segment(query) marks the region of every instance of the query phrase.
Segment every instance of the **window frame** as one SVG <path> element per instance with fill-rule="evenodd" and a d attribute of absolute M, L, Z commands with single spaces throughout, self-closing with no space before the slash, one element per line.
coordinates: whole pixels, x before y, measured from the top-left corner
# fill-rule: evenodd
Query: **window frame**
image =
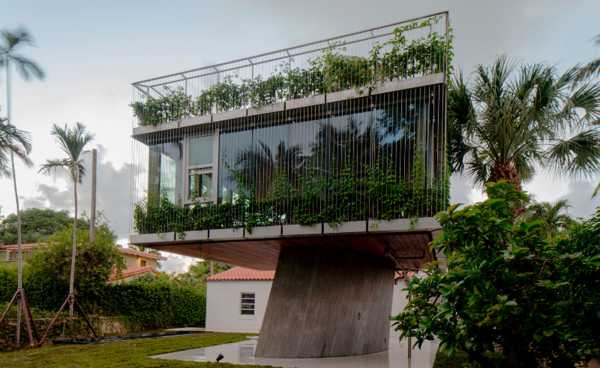
<path fill-rule="evenodd" d="M 212 133 L 203 134 L 187 135 L 184 139 L 183 171 L 184 179 L 184 205 L 190 205 L 196 203 L 217 203 L 218 193 L 218 173 L 219 151 L 219 129 L 215 129 Z M 190 149 L 190 139 L 200 136 L 212 136 L 212 163 L 203 165 L 190 165 L 189 161 Z M 190 171 L 197 170 L 201 171 L 201 174 L 210 174 L 212 182 L 211 185 L 211 193 L 210 198 L 190 198 L 189 187 L 190 189 Z"/>
<path fill-rule="evenodd" d="M 240 292 L 240 316 L 245 317 L 252 317 L 256 316 L 256 292 L 249 291 Z M 244 313 L 244 311 L 251 311 L 251 313 Z M 247 296 L 251 294 L 251 297 Z"/>

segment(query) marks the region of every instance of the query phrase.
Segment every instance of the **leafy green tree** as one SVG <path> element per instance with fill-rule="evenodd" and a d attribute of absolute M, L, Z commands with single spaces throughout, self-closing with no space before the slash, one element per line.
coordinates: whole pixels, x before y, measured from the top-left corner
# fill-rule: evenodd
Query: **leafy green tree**
<path fill-rule="evenodd" d="M 567 214 L 565 212 L 569 207 L 567 200 L 560 200 L 554 203 L 544 202 L 531 204 L 531 205 L 527 207 L 523 215 L 528 221 L 540 221 L 543 228 L 550 238 L 553 238 L 559 234 L 562 233 L 576 222 Z"/>
<path fill-rule="evenodd" d="M 572 367 L 595 356 L 600 356 L 600 339 L 597 334 L 600 318 L 597 307 L 600 300 L 600 209 L 595 217 L 581 225 L 577 225 L 565 235 L 554 241 L 547 236 L 543 221 L 538 219 L 524 220 L 515 215 L 528 199 L 527 195 L 506 182 L 487 184 L 488 200 L 460 209 L 455 205 L 439 216 L 445 232 L 433 243 L 433 248 L 447 256 L 447 272 L 434 265 L 426 269 L 423 277 L 414 278 L 408 285 L 409 301 L 404 311 L 395 318 L 394 324 L 403 337 L 414 337 L 418 346 L 426 340 L 440 339 L 442 350 L 452 355 L 458 351 L 465 351 L 471 360 L 483 367 Z"/>
<path fill-rule="evenodd" d="M 211 270 L 213 274 L 225 271 L 232 267 L 228 264 L 220 262 L 208 261 L 202 261 L 194 264 L 190 266 L 188 272 L 181 274 L 177 276 L 176 280 L 185 284 L 201 287 L 203 288 L 205 284 L 207 277 L 211 275 Z"/>
<path fill-rule="evenodd" d="M 66 158 L 48 160 L 41 166 L 40 171 L 49 174 L 56 170 L 68 170 L 73 183 L 74 214 L 72 232 L 71 280 L 69 284 L 70 316 L 73 316 L 74 310 L 73 298 L 75 290 L 75 272 L 77 235 L 78 201 L 78 185 L 81 181 L 85 173 L 82 156 L 84 152 L 86 145 L 93 140 L 93 135 L 87 131 L 84 125 L 80 123 L 76 123 L 74 127 L 69 127 L 65 124 L 64 128 L 54 124 L 51 131 L 51 135 L 55 137 L 61 149 L 65 154 Z"/>
<path fill-rule="evenodd" d="M 578 80 L 579 67 L 575 67 L 559 75 L 555 68 L 541 64 L 524 65 L 517 69 L 506 57 L 499 57 L 491 67 L 481 66 L 477 68 L 475 81 L 471 86 L 459 75 L 450 86 L 448 111 L 452 167 L 461 172 L 464 168 L 479 183 L 507 180 L 521 190 L 521 183 L 531 178 L 538 166 L 548 167 L 558 172 L 570 174 L 591 175 L 600 172 L 600 132 L 589 125 L 600 120 L 600 85 L 591 80 Z"/>
<path fill-rule="evenodd" d="M 69 227 L 73 220 L 67 211 L 59 211 L 43 208 L 31 208 L 21 211 L 22 235 L 23 242 L 30 243 L 38 242 L 47 239 L 50 235 L 63 230 Z M 0 220 L 0 242 L 6 244 L 14 244 L 17 240 L 17 218 L 16 214 L 10 214 L 5 218 Z M 86 219 L 78 219 L 78 228 L 84 228 L 88 227 L 88 223 Z"/>
<path fill-rule="evenodd" d="M 106 225 L 102 225 L 97 228 L 95 242 L 89 242 L 89 230 L 85 227 L 77 230 L 77 251 L 79 262 L 82 266 L 76 268 L 76 289 L 83 294 L 92 294 L 101 290 L 102 286 L 108 281 L 113 270 L 120 272 L 125 266 L 123 259 L 115 243 L 116 237 Z M 47 288 L 59 289 L 66 292 L 70 283 L 70 270 L 72 247 L 72 229 L 66 228 L 51 236 L 47 240 L 33 256 L 30 262 L 29 275 L 26 282 L 30 286 L 32 299 L 42 300 L 44 295 L 64 296 L 64 294 L 55 292 L 49 293 Z M 55 308 L 61 304 L 62 300 L 54 300 L 45 305 L 48 309 Z"/>

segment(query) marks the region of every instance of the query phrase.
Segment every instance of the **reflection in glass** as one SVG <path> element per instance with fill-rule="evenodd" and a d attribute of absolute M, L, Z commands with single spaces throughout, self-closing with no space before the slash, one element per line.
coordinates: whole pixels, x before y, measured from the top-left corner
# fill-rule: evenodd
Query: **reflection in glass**
<path fill-rule="evenodd" d="M 195 200 L 208 201 L 211 199 L 212 187 L 212 172 L 200 169 L 190 169 L 189 174 L 189 189 L 188 198 L 191 200 Z"/>
<path fill-rule="evenodd" d="M 213 139 L 212 134 L 208 136 L 204 136 L 192 137 L 189 139 L 188 158 L 188 166 L 199 166 L 212 165 L 213 157 Z"/>
<path fill-rule="evenodd" d="M 153 201 L 157 201 L 160 196 L 167 198 L 173 203 L 180 203 L 182 198 L 182 183 L 183 179 L 182 170 L 182 143 L 178 141 L 176 142 L 171 142 L 155 144 L 150 146 L 149 155 L 149 170 L 148 174 L 149 192 L 149 200 Z"/>

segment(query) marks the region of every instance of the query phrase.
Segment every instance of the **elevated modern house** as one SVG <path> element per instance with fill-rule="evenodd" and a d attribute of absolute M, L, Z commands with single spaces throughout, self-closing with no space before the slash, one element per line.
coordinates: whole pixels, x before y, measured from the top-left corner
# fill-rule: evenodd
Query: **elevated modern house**
<path fill-rule="evenodd" d="M 264 270 L 277 269 L 256 353 L 265 357 L 311 357 L 362 354 L 386 350 L 394 270 L 413 270 L 436 257 L 426 247 L 439 227 L 432 215 L 446 207 L 448 195 L 448 175 L 446 155 L 446 85 L 449 53 L 448 16 L 445 12 L 232 61 L 176 73 L 134 83 L 134 163 L 137 170 L 132 179 L 134 227 L 130 240 L 132 244 Z"/>

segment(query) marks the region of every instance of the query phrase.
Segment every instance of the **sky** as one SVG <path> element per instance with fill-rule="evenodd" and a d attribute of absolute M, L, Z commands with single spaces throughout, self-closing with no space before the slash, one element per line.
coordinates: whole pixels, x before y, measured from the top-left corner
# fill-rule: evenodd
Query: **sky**
<path fill-rule="evenodd" d="M 286 47 L 448 9 L 455 37 L 455 66 L 468 76 L 478 64 L 488 64 L 504 53 L 517 62 L 545 62 L 563 70 L 572 65 L 598 57 L 600 48 L 593 46 L 592 38 L 599 33 L 600 1 L 596 0 L 478 0 L 413 1 L 397 0 L 333 0 L 273 1 L 267 0 L 157 1 L 141 0 L 65 1 L 0 0 L 0 30 L 24 26 L 35 36 L 35 47 L 22 51 L 42 66 L 47 76 L 44 81 L 26 81 L 14 76 L 12 114 L 13 124 L 31 133 L 33 142 L 32 168 L 17 164 L 19 195 L 25 208 L 44 207 L 70 210 L 72 206 L 71 189 L 65 175 L 50 177 L 38 173 L 39 165 L 49 158 L 61 158 L 61 153 L 49 133 L 52 124 L 84 123 L 96 136 L 92 146 L 99 149 L 98 186 L 98 208 L 121 239 L 126 239 L 130 226 L 129 191 L 132 115 L 129 105 L 132 97 L 132 82 L 152 77 Z M 598 178 L 588 181 L 577 180 L 542 172 L 523 187 L 541 201 L 554 201 L 565 197 L 571 203 L 570 214 L 577 217 L 588 216 L 600 203 L 600 199 L 592 199 L 591 194 Z M 452 181 L 451 201 L 467 203 L 483 199 L 482 193 L 467 177 L 455 176 Z M 15 210 L 11 181 L 0 177 L 0 214 L 7 215 Z M 193 261 L 189 258 L 172 256 L 162 266 L 169 271 L 182 271 Z M 81 210 L 89 212 L 89 181 L 84 180 L 81 190 Z M 0 116 L 4 116 L 5 86 L 3 73 L 0 77 Z"/>

